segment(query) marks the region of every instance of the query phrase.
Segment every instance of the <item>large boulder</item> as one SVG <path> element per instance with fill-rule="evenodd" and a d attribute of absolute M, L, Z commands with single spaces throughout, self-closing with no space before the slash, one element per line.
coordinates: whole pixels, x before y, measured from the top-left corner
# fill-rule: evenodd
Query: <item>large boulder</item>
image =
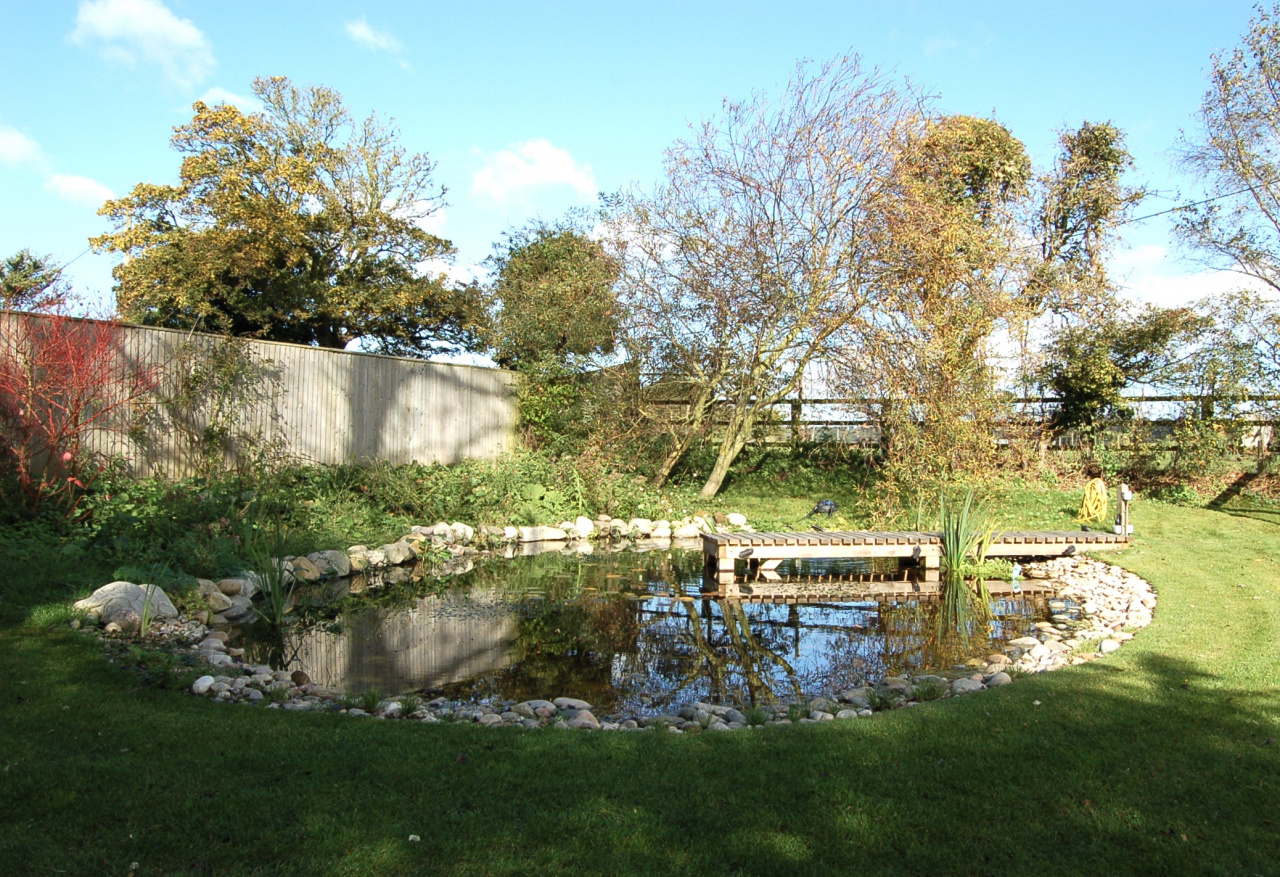
<path fill-rule="evenodd" d="M 385 555 L 386 562 L 393 565 L 400 565 L 411 561 L 416 557 L 410 545 L 405 542 L 396 542 L 381 546 L 379 550 Z"/>
<path fill-rule="evenodd" d="M 101 624 L 118 623 L 123 628 L 137 627 L 140 622 L 145 604 L 149 603 L 150 619 L 162 620 L 176 617 L 178 613 L 172 602 L 160 587 L 153 585 L 139 585 L 123 581 L 117 581 L 97 589 L 90 596 L 75 603 L 74 608 L 96 618 Z"/>
<path fill-rule="evenodd" d="M 350 560 L 344 552 L 334 549 L 329 550 L 318 551 L 308 555 L 308 559 L 318 567 L 325 576 L 346 577 L 351 573 L 351 565 Z"/>

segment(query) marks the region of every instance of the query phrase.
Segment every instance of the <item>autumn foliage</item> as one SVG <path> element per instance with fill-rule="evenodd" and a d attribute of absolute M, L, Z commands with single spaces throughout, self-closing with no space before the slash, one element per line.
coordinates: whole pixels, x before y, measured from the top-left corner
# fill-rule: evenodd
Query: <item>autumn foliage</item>
<path fill-rule="evenodd" d="M 91 451 L 91 435 L 96 431 L 126 430 L 134 422 L 145 398 L 157 386 L 156 368 L 133 363 L 122 349 L 122 328 L 117 323 L 73 318 L 55 314 L 0 312 L 0 490 L 10 515 L 29 515 L 51 503 L 68 515 L 74 514 L 84 493 L 100 468 Z"/>

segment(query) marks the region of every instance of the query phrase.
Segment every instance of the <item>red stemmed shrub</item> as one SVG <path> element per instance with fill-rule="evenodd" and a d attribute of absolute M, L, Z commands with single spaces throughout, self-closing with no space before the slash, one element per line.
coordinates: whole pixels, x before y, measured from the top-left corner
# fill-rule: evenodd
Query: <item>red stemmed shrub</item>
<path fill-rule="evenodd" d="M 11 514 L 31 515 L 50 502 L 71 516 L 100 467 L 89 444 L 93 431 L 125 431 L 136 424 L 146 398 L 157 386 L 157 369 L 132 361 L 123 348 L 123 328 L 117 323 L 66 317 L 58 314 L 38 314 L 0 311 L 0 452 L 3 456 L 1 489 Z"/>

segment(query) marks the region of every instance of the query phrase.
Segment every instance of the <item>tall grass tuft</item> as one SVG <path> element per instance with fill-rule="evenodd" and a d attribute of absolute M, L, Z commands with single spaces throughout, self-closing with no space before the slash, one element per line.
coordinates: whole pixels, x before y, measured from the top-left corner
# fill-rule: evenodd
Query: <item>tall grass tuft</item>
<path fill-rule="evenodd" d="M 942 610 L 939 614 L 939 635 L 957 633 L 967 644 L 975 624 L 989 622 L 992 616 L 990 604 L 991 599 L 982 577 L 967 581 L 961 570 L 971 559 L 979 565 L 985 563 L 987 552 L 996 535 L 995 525 L 987 508 L 975 499 L 975 493 L 971 487 L 960 502 L 950 501 L 944 496 L 940 498 L 940 525 L 943 554 Z"/>
<path fill-rule="evenodd" d="M 283 559 L 287 538 L 282 522 L 277 515 L 268 528 L 256 523 L 243 544 L 263 598 L 257 610 L 267 622 L 278 630 L 283 626 L 286 615 L 291 607 L 293 584 L 291 577 L 287 577 Z"/>

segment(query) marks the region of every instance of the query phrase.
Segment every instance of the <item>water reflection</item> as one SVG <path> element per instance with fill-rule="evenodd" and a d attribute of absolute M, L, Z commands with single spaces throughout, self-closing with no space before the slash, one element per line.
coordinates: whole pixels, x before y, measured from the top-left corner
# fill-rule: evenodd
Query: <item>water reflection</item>
<path fill-rule="evenodd" d="M 382 606 L 360 604 L 380 591 L 372 588 L 335 621 L 286 634 L 287 666 L 305 670 L 315 682 L 345 691 L 424 691 L 469 701 L 514 700 L 565 695 L 586 699 L 607 712 L 661 713 L 695 700 L 741 705 L 772 702 L 839 691 L 885 675 L 946 667 L 989 653 L 995 641 L 1022 635 L 1046 615 L 1045 595 L 1006 595 L 992 601 L 994 620 L 968 642 L 937 634 L 937 586 L 910 580 L 906 574 L 850 562 L 785 571 L 778 582 L 745 582 L 704 591 L 700 552 L 676 551 L 571 557 L 551 554 L 492 563 L 457 577 L 443 592 L 421 596 L 424 585 L 399 585 L 400 600 L 379 596 Z"/>

